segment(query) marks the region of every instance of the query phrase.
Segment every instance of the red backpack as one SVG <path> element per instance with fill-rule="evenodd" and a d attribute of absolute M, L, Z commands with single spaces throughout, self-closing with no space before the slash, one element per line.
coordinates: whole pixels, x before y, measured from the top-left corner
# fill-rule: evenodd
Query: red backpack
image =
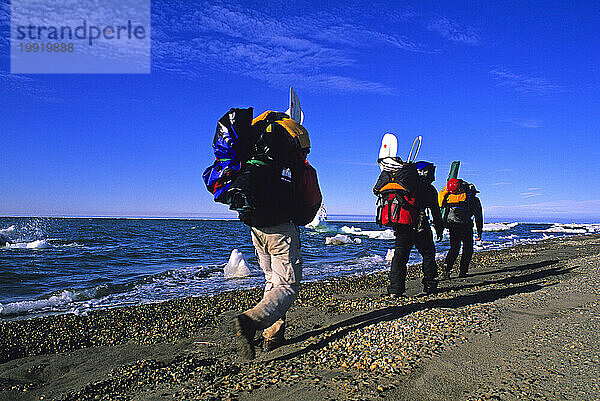
<path fill-rule="evenodd" d="M 377 208 L 376 221 L 379 225 L 389 227 L 408 226 L 412 226 L 416 225 L 417 217 L 419 213 L 414 194 L 417 190 L 417 181 L 418 177 L 414 163 L 407 163 L 399 171 L 382 171 L 373 190 L 374 194 L 378 197 L 377 202 Z"/>
<path fill-rule="evenodd" d="M 412 226 L 416 221 L 417 214 L 416 200 L 412 195 L 407 192 L 401 191 L 395 191 L 380 194 L 378 198 L 378 205 L 377 209 L 376 222 L 380 225 L 388 227 L 395 227 L 399 225 L 404 226 Z"/>

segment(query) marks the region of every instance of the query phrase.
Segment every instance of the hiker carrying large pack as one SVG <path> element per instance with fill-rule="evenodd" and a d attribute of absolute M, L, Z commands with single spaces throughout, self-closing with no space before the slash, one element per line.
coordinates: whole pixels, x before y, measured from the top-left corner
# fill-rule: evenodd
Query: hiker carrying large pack
<path fill-rule="evenodd" d="M 416 197 L 418 186 L 418 176 L 415 163 L 403 163 L 396 170 L 386 169 L 381 172 L 373 189 L 373 193 L 377 196 L 377 205 L 376 221 L 379 225 L 394 228 L 401 226 L 415 226 L 418 214 L 418 207 Z"/>
<path fill-rule="evenodd" d="M 439 192 L 438 199 L 439 206 L 447 209 L 445 225 L 448 227 L 450 235 L 450 247 L 444 263 L 444 269 L 443 278 L 449 278 L 455 261 L 458 256 L 462 243 L 462 253 L 459 273 L 459 277 L 466 277 L 473 252 L 473 218 L 474 218 L 477 231 L 477 241 L 481 238 L 483 230 L 483 219 L 481 202 L 476 195 L 478 192 L 474 185 L 468 183 L 460 179 L 453 178 L 448 181 L 446 186 Z"/>
<path fill-rule="evenodd" d="M 315 169 L 305 160 L 310 148 L 308 132 L 301 124 L 283 113 L 267 111 L 250 122 L 246 119 L 244 128 L 236 124 L 235 118 L 230 125 L 224 124 L 228 131 L 236 131 L 239 145 L 251 144 L 246 149 L 238 149 L 235 142 L 223 140 L 229 148 L 226 159 L 233 155 L 229 161 L 221 160 L 214 150 L 218 160 L 206 171 L 205 176 L 217 178 L 206 180 L 207 188 L 215 195 L 215 199 L 230 205 L 230 209 L 238 211 L 240 219 L 249 226 L 259 265 L 265 274 L 265 288 L 262 300 L 254 307 L 245 311 L 232 319 L 237 341 L 238 351 L 243 357 L 251 359 L 255 356 L 254 337 L 257 330 L 263 330 L 263 349 L 268 351 L 283 344 L 284 338 L 286 313 L 298 295 L 300 281 L 302 277 L 302 260 L 300 256 L 300 236 L 298 225 L 304 225 L 313 220 L 321 204 L 322 198 Z M 292 114 L 302 116 L 296 96 L 291 89 L 290 103 L 295 103 Z M 215 169 L 220 167 L 220 163 L 225 163 L 230 172 L 226 177 Z M 218 196 L 211 182 L 226 188 Z M 242 132 L 248 134 L 243 138 L 251 138 L 247 141 L 240 140 Z M 222 135 L 224 139 L 234 135 Z"/>
<path fill-rule="evenodd" d="M 389 276 L 390 283 L 387 290 L 389 295 L 395 297 L 402 296 L 405 290 L 407 264 L 412 247 L 416 246 L 423 259 L 422 267 L 423 271 L 423 291 L 428 294 L 436 292 L 437 288 L 437 266 L 435 262 L 435 248 L 426 209 L 431 210 L 439 237 L 443 229 L 443 225 L 437 202 L 437 192 L 431 183 L 434 179 L 435 168 L 432 163 L 420 162 L 416 163 L 406 162 L 395 156 L 387 156 L 378 160 L 382 171 L 373 189 L 374 194 L 378 197 L 376 222 L 381 225 L 393 228 L 395 236 L 395 246 Z M 382 148 L 397 142 L 396 138 L 387 133 L 382 140 Z M 380 155 L 387 152 L 380 151 Z"/>
<path fill-rule="evenodd" d="M 304 127 L 283 113 L 268 111 L 252 120 L 252 108 L 247 109 L 232 109 L 219 120 L 213 144 L 216 161 L 204 172 L 203 177 L 209 192 L 213 193 L 215 201 L 230 205 L 230 209 L 238 211 L 241 220 L 251 226 L 271 226 L 291 219 L 296 225 L 305 225 L 313 219 L 320 206 L 321 196 L 314 168 L 305 160 L 311 146 L 308 133 Z"/>

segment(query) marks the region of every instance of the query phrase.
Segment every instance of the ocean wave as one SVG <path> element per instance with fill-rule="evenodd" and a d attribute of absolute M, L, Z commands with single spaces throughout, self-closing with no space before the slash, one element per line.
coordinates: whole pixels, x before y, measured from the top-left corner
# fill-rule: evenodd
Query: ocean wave
<path fill-rule="evenodd" d="M 34 300 L 19 301 L 0 305 L 0 317 L 8 317 L 54 313 L 69 313 L 84 314 L 93 309 L 151 302 L 159 300 L 164 300 L 162 296 L 156 294 L 176 293 L 181 289 L 206 279 L 212 274 L 222 274 L 224 266 L 198 266 L 167 271 L 157 274 L 137 279 L 127 283 L 113 284 L 103 284 L 91 288 L 77 289 L 67 289 L 58 291 L 45 298 Z"/>
<path fill-rule="evenodd" d="M 29 242 L 25 242 L 9 243 L 4 246 L 4 248 L 9 249 L 47 249 L 55 247 L 46 241 L 47 240 L 37 240 Z"/>
<path fill-rule="evenodd" d="M 64 290 L 57 294 L 44 299 L 42 299 L 31 301 L 21 301 L 5 304 L 0 304 L 0 316 L 10 316 L 44 312 L 51 312 L 63 310 L 65 306 L 77 301 L 83 301 L 91 299 L 96 295 L 96 289 L 87 289 L 85 290 Z"/>
<path fill-rule="evenodd" d="M 15 225 L 12 225 L 7 228 L 3 229 L 0 229 L 0 234 L 4 234 L 7 235 L 15 231 L 16 229 Z"/>
<path fill-rule="evenodd" d="M 531 232 L 548 233 L 554 233 L 577 234 L 585 234 L 600 233 L 600 224 L 566 224 L 555 223 L 550 228 L 535 230 L 537 229 L 532 229 Z"/>
<path fill-rule="evenodd" d="M 485 232 L 489 232 L 506 231 L 511 229 L 515 227 L 520 223 L 516 222 L 513 222 L 511 223 L 484 223 L 483 226 L 483 231 Z"/>

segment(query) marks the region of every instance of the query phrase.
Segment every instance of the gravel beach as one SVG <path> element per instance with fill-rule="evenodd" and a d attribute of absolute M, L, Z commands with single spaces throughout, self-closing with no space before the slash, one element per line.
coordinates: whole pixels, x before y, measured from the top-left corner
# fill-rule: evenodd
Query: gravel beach
<path fill-rule="evenodd" d="M 420 265 L 410 267 L 407 297 L 394 299 L 382 295 L 387 284 L 386 274 L 381 273 L 306 284 L 288 316 L 287 344 L 267 354 L 258 349 L 255 361 L 245 361 L 237 356 L 228 323 L 233 315 L 257 303 L 262 294 L 260 289 L 93 312 L 86 316 L 65 315 L 0 323 L 0 400 L 291 400 L 375 400 L 384 399 L 413 400 L 491 400 L 542 399 L 600 400 L 600 235 L 586 235 L 545 241 L 475 254 L 468 278 L 442 281 L 438 295 L 421 296 Z"/>

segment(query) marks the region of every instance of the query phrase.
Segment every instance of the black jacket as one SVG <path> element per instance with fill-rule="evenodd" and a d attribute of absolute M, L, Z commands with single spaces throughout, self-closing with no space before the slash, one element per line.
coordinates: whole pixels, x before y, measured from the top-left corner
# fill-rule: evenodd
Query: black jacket
<path fill-rule="evenodd" d="M 417 199 L 420 209 L 420 214 L 419 218 L 421 225 L 428 225 L 428 218 L 424 209 L 429 209 L 433 218 L 433 222 L 436 232 L 442 232 L 444 228 L 444 224 L 438 203 L 438 195 L 437 191 L 433 185 L 424 183 L 420 183 L 417 195 Z"/>

